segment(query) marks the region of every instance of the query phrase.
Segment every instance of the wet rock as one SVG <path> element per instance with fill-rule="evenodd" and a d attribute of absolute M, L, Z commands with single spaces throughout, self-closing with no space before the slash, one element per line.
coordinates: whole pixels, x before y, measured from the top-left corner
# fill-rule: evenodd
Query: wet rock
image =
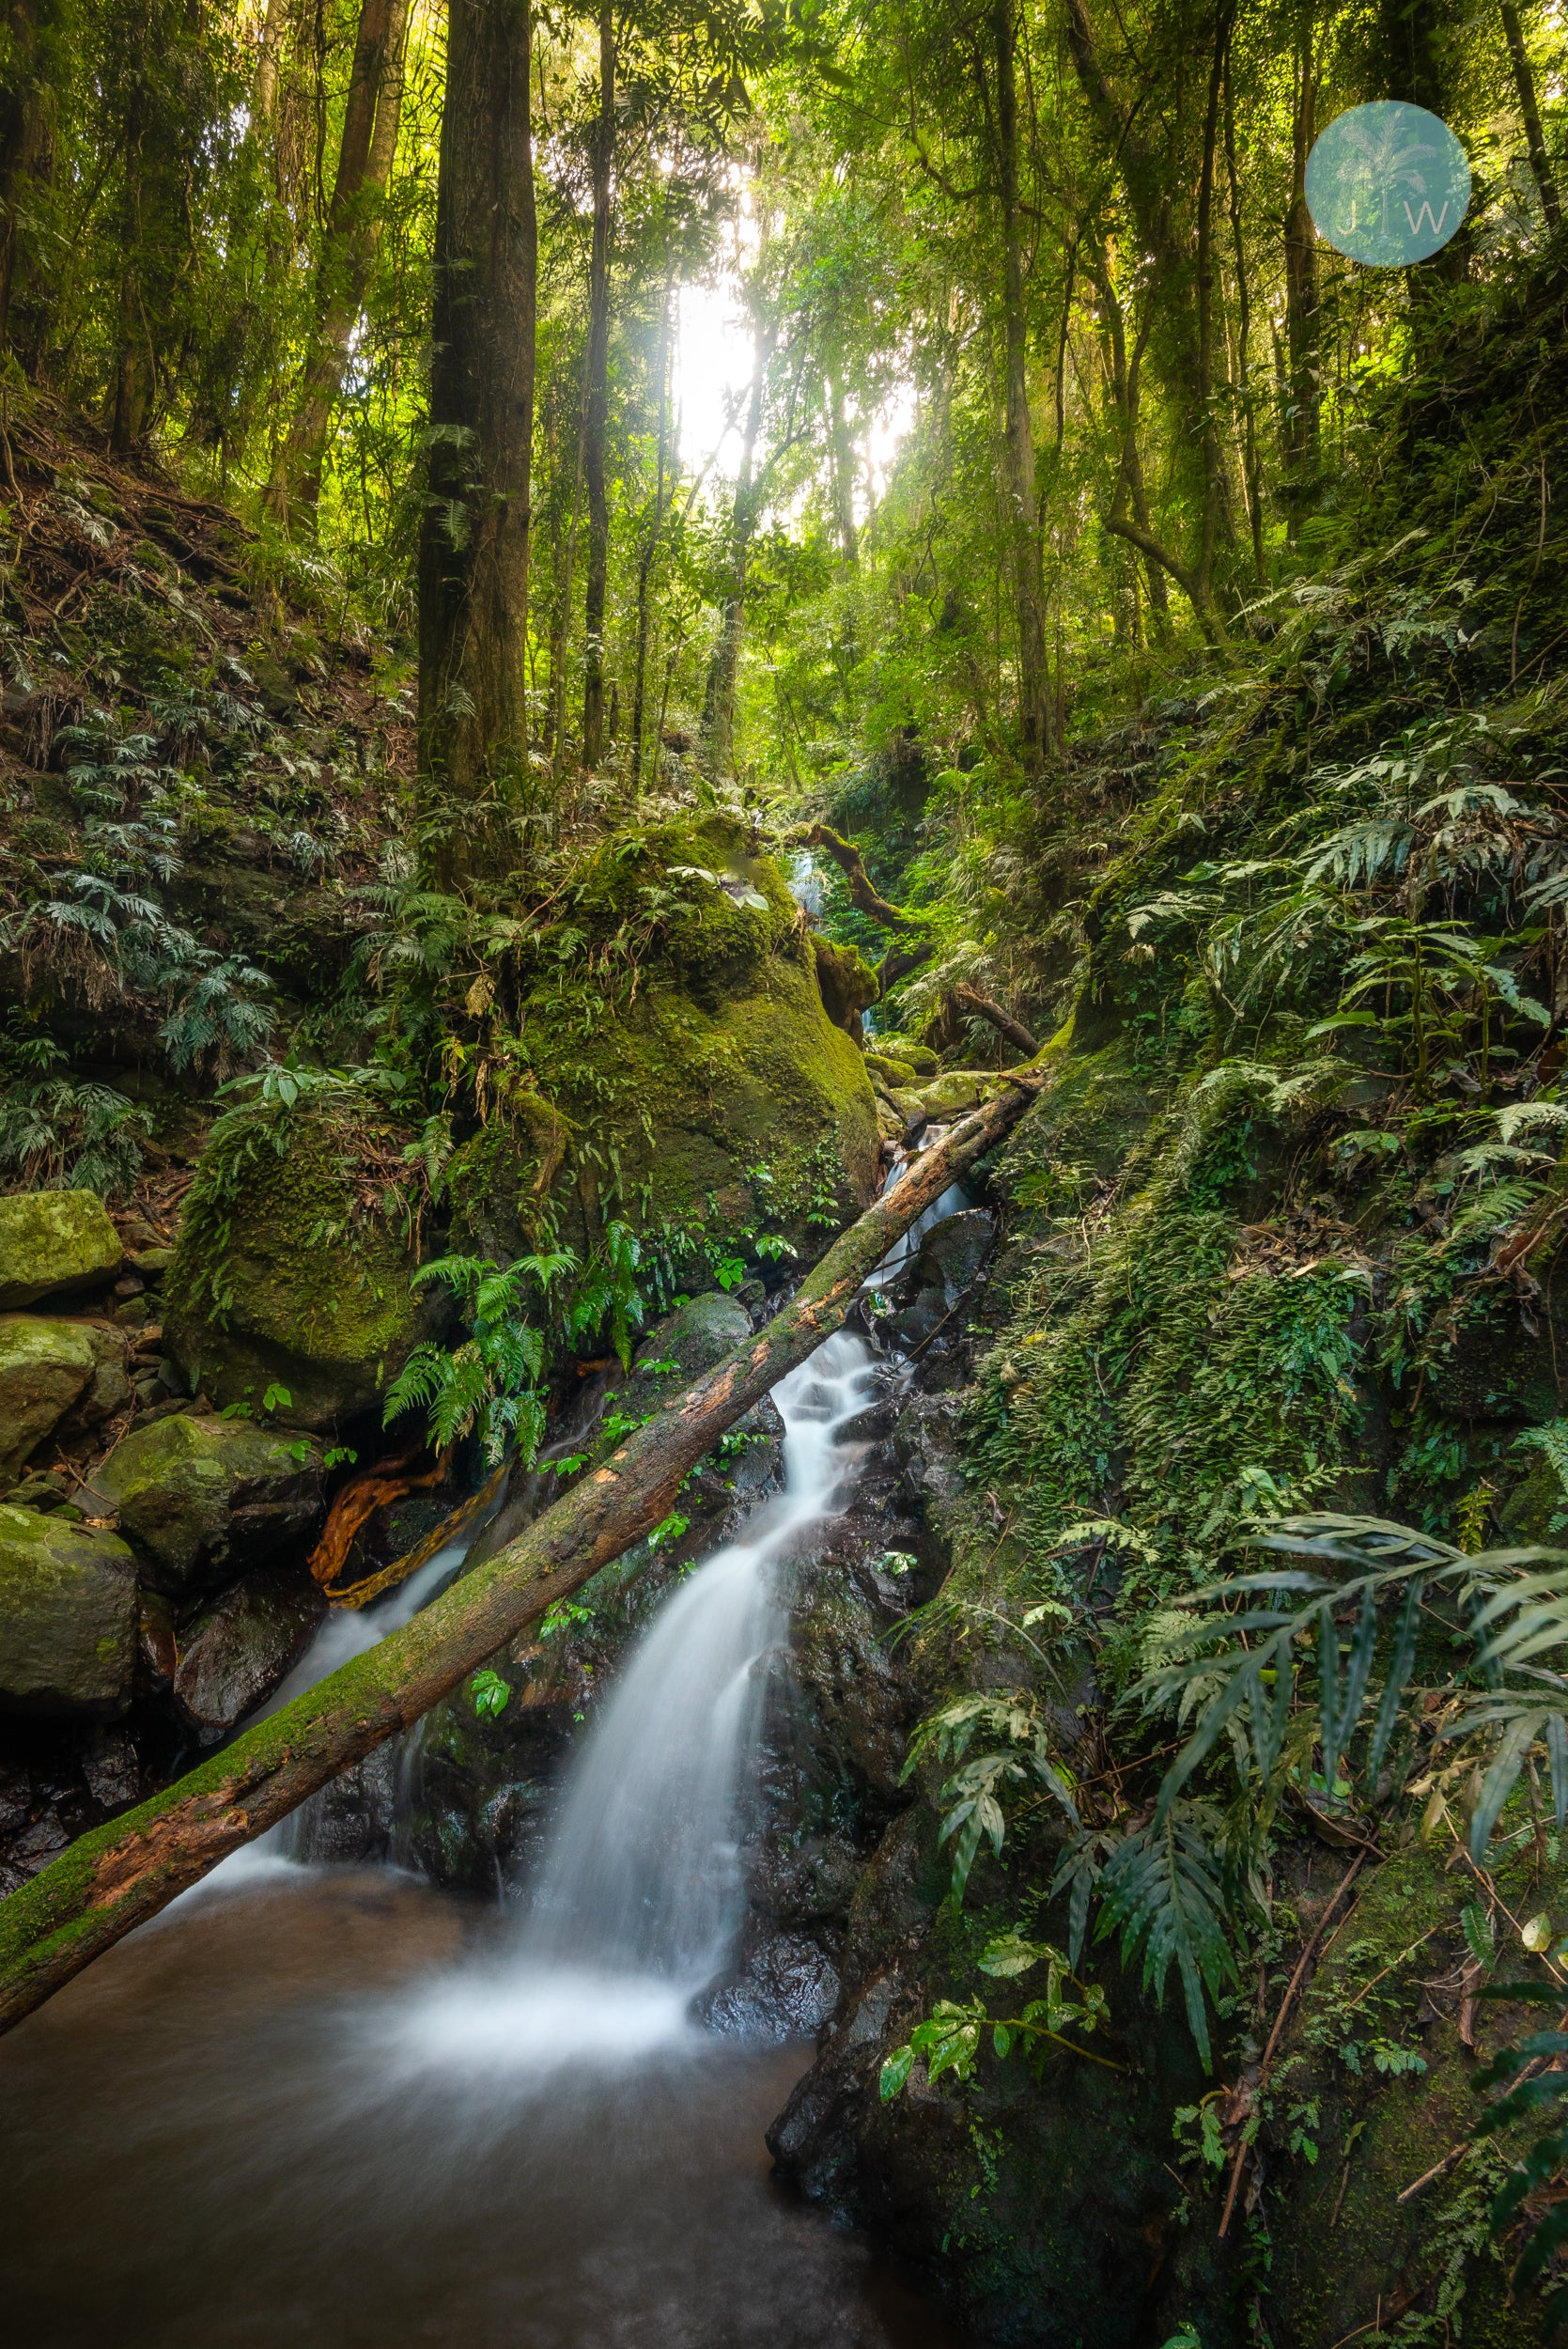
<path fill-rule="evenodd" d="M 107 1284 L 120 1268 L 123 1251 L 120 1239 L 100 1198 L 90 1191 L 49 1191 L 0 1198 L 0 1310 L 14 1310 L 46 1299 L 53 1302 L 84 1295 Z"/>
<path fill-rule="evenodd" d="M 327 1610 L 318 1587 L 304 1571 L 262 1570 L 233 1586 L 179 1639 L 174 1692 L 184 1714 L 197 1729 L 213 1736 L 231 1727 L 270 1695 L 305 1647 Z"/>
<path fill-rule="evenodd" d="M 633 1368 L 638 1376 L 649 1376 L 647 1365 L 657 1361 L 674 1361 L 678 1373 L 659 1374 L 673 1391 L 714 1366 L 752 1335 L 751 1317 L 740 1301 L 720 1290 L 699 1295 L 655 1324 L 638 1348 Z"/>
<path fill-rule="evenodd" d="M 782 2041 L 815 2032 L 832 2013 L 838 1995 L 838 1976 L 830 1959 L 815 1942 L 800 1935 L 779 1934 L 765 1941 L 750 1957 L 741 1975 L 717 1992 L 707 2002 L 706 2018 L 711 2028 L 753 2039 Z"/>
<path fill-rule="evenodd" d="M 82 1775 L 93 1801 L 107 1813 L 134 1803 L 142 1788 L 136 1750 L 131 1736 L 124 1730 L 105 1728 L 93 1733 L 81 1756 Z"/>
<path fill-rule="evenodd" d="M 96 1472 L 85 1501 L 97 1497 L 148 1563 L 149 1579 L 161 1589 L 181 1595 L 220 1586 L 312 1524 L 322 1503 L 322 1471 L 318 1448 L 306 1439 L 283 1437 L 240 1421 L 183 1412 L 137 1429 L 123 1440 Z"/>
<path fill-rule="evenodd" d="M 131 1697 L 137 1635 L 137 1572 L 132 1552 L 119 1538 L 63 1517 L 0 1503 L 0 1710 L 44 1715 L 109 1717 L 123 1709 Z"/>
<path fill-rule="evenodd" d="M 129 1399 L 130 1388 L 124 1373 L 122 1343 L 104 1324 L 10 1314 L 0 1318 L 0 1485 L 9 1481 L 31 1455 L 77 1405 L 87 1421 L 98 1423 Z"/>

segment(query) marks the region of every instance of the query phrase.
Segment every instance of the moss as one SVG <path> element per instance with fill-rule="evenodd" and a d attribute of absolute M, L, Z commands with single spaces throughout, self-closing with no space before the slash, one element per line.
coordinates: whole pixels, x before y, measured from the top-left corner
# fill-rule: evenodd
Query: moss
<path fill-rule="evenodd" d="M 23 1307 L 43 1299 L 62 1299 L 105 1285 L 122 1261 L 122 1245 L 99 1196 L 90 1191 L 47 1190 L 0 1198 L 0 1310 Z"/>
<path fill-rule="evenodd" d="M 339 1116 L 303 1105 L 282 1117 L 248 1109 L 230 1112 L 215 1127 L 188 1204 L 164 1288 L 164 1344 L 189 1377 L 221 1408 L 246 1401 L 258 1408 L 270 1387 L 287 1391 L 275 1414 L 283 1424 L 323 1431 L 370 1410 L 428 1327 L 433 1307 L 408 1285 L 413 1261 L 402 1238 L 380 1213 L 364 1209 L 355 1133 Z"/>
<path fill-rule="evenodd" d="M 876 1104 L 860 1050 L 824 1012 L 810 945 L 775 864 L 737 846 L 740 828 L 719 818 L 706 826 L 662 828 L 605 877 L 601 850 L 587 904 L 613 879 L 622 918 L 642 891 L 687 888 L 691 905 L 637 968 L 635 988 L 599 993 L 562 977 L 540 980 L 525 1005 L 514 1049 L 518 1107 L 457 1153 L 449 1174 L 459 1228 L 489 1254 L 516 1254 L 534 1235 L 547 1192 L 559 1232 L 582 1252 L 592 1245 L 603 1218 L 618 1212 L 668 1249 L 673 1261 L 701 1261 L 713 1248 L 746 1252 L 762 1233 L 784 1237 L 802 1261 L 817 1253 L 822 1236 L 856 1215 L 872 1198 L 879 1156 Z M 749 908 L 708 880 L 683 880 L 678 866 L 705 859 L 763 902 Z M 662 884 L 651 878 L 650 848 L 668 860 Z"/>

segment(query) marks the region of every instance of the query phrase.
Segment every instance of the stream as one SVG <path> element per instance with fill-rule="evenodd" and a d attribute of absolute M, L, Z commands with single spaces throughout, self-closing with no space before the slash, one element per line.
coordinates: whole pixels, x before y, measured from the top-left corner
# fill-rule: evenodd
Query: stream
<path fill-rule="evenodd" d="M 862 1341 L 840 1331 L 774 1391 L 786 1430 L 784 1488 L 667 1595 L 571 1761 L 542 1863 L 514 1906 L 484 1912 L 402 1871 L 311 1865 L 308 1829 L 288 1821 L 91 1968 L 0 2046 L 0 2238 L 14 2337 L 38 2349 L 227 2349 L 285 2340 L 307 2349 L 463 2343 L 465 2349 L 938 2349 L 953 2337 L 871 2254 L 772 2183 L 762 2134 L 812 2059 L 811 2044 L 764 2045 L 701 2027 L 692 2004 L 722 1973 L 745 1914 L 738 1823 L 763 1729 L 769 1673 L 788 1633 L 778 1570 L 846 1500 L 861 1452 L 839 1433 L 867 1403 L 875 1369 Z M 461 1561 L 453 1550 L 373 1611 L 331 1617 L 287 1690 L 307 1686 L 427 1601 Z"/>

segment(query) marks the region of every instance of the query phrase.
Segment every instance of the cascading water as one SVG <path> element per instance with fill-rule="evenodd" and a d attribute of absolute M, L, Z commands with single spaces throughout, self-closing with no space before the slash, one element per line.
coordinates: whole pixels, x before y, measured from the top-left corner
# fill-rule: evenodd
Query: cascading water
<path fill-rule="evenodd" d="M 841 1330 L 773 1390 L 785 1430 L 784 1492 L 756 1511 L 741 1537 L 708 1559 L 667 1599 L 611 1694 L 567 1781 L 550 1850 L 505 1962 L 428 1986 L 397 2014 L 396 2041 L 405 2061 L 501 2061 L 522 2070 L 555 2071 L 567 2062 L 619 2061 L 690 2035 L 690 2003 L 723 1966 L 741 1920 L 745 1896 L 737 1851 L 737 1822 L 763 1723 L 768 1672 L 787 1628 L 777 1570 L 803 1532 L 840 1507 L 856 1453 L 842 1432 L 869 1401 L 879 1375 L 862 1341 Z"/>
<path fill-rule="evenodd" d="M 694 1996 L 723 1968 L 744 1902 L 737 1844 L 756 1767 L 770 1665 L 784 1632 L 781 1567 L 816 1522 L 845 1506 L 858 1453 L 846 1423 L 871 1401 L 879 1376 L 861 1340 L 840 1332 L 774 1392 L 786 1426 L 786 1488 L 666 1598 L 571 1767 L 546 1861 L 517 1914 L 468 1923 L 448 1897 L 398 1873 L 303 1867 L 274 1849 L 249 1883 L 215 1871 L 234 1897 L 181 1902 L 155 1928 L 134 1936 L 0 2046 L 0 2227 L 13 2324 L 39 2349 L 251 2349 L 285 2329 L 297 2349 L 345 2349 L 383 2341 L 474 2349 L 942 2349 L 947 2333 L 846 2237 L 769 2188 L 760 2136 L 800 2070 L 800 2051 L 727 2039 L 691 2021 Z M 333 1617 L 281 1700 L 407 1619 L 460 1563 L 454 1550 L 365 1616 Z M 484 1963 L 458 1953 L 466 1931 L 490 1944 Z"/>

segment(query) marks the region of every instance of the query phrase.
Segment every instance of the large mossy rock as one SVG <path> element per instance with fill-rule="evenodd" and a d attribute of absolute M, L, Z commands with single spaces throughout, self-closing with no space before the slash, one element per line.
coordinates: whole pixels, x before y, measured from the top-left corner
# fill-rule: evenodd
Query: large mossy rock
<path fill-rule="evenodd" d="M 122 1712 L 132 1694 L 138 1624 L 136 1563 L 129 1547 L 116 1536 L 69 1518 L 0 1503 L 0 1712 L 101 1719 Z"/>
<path fill-rule="evenodd" d="M 418 1341 L 434 1333 L 441 1311 L 439 1297 L 410 1290 L 412 1258 L 400 1235 L 366 1196 L 380 1197 L 380 1183 L 365 1176 L 371 1154 L 395 1163 L 405 1136 L 387 1127 L 376 1105 L 346 1088 L 287 1109 L 252 1104 L 229 1113 L 213 1129 L 182 1219 L 179 1240 L 163 1286 L 164 1346 L 192 1383 L 221 1408 L 245 1401 L 257 1409 L 272 1391 L 271 1415 L 283 1424 L 327 1433 L 369 1415 Z"/>
<path fill-rule="evenodd" d="M 572 912 L 582 941 L 572 961 L 538 969 L 507 1047 L 515 1066 L 511 1109 L 455 1156 L 449 1180 L 464 1238 L 498 1260 L 522 1252 L 536 1229 L 541 1193 L 550 1190 L 559 1233 L 582 1252 L 610 1213 L 625 1215 L 677 1262 L 696 1267 L 728 1254 L 754 1255 L 757 1237 L 782 1238 L 804 1263 L 874 1196 L 880 1150 L 876 1104 L 861 1050 L 825 1010 L 812 941 L 777 860 L 757 850 L 746 824 L 718 813 L 606 844 L 588 868 Z"/>
<path fill-rule="evenodd" d="M 736 1299 L 720 1290 L 698 1295 L 654 1325 L 639 1347 L 634 1367 L 644 1372 L 653 1362 L 673 1362 L 683 1385 L 718 1364 L 753 1334 L 751 1317 Z"/>
<path fill-rule="evenodd" d="M 321 1506 L 323 1475 L 319 1451 L 307 1439 L 287 1437 L 238 1420 L 180 1412 L 137 1430 L 124 1439 L 95 1473 L 91 1496 L 118 1517 L 119 1526 L 147 1562 L 149 1581 L 170 1595 L 182 1595 L 223 1585 L 311 1526 Z"/>
<path fill-rule="evenodd" d="M 124 1339 L 107 1326 L 91 1322 L 22 1315 L 0 1316 L 0 1488 L 11 1480 L 36 1448 L 78 1406 L 89 1420 L 101 1420 L 130 1399 L 130 1387 L 124 1372 Z"/>
<path fill-rule="evenodd" d="M 100 1198 L 92 1192 L 52 1190 L 0 1198 L 0 1312 L 20 1309 L 44 1299 L 54 1301 L 81 1296 L 107 1284 L 124 1258 L 120 1238 Z"/>

